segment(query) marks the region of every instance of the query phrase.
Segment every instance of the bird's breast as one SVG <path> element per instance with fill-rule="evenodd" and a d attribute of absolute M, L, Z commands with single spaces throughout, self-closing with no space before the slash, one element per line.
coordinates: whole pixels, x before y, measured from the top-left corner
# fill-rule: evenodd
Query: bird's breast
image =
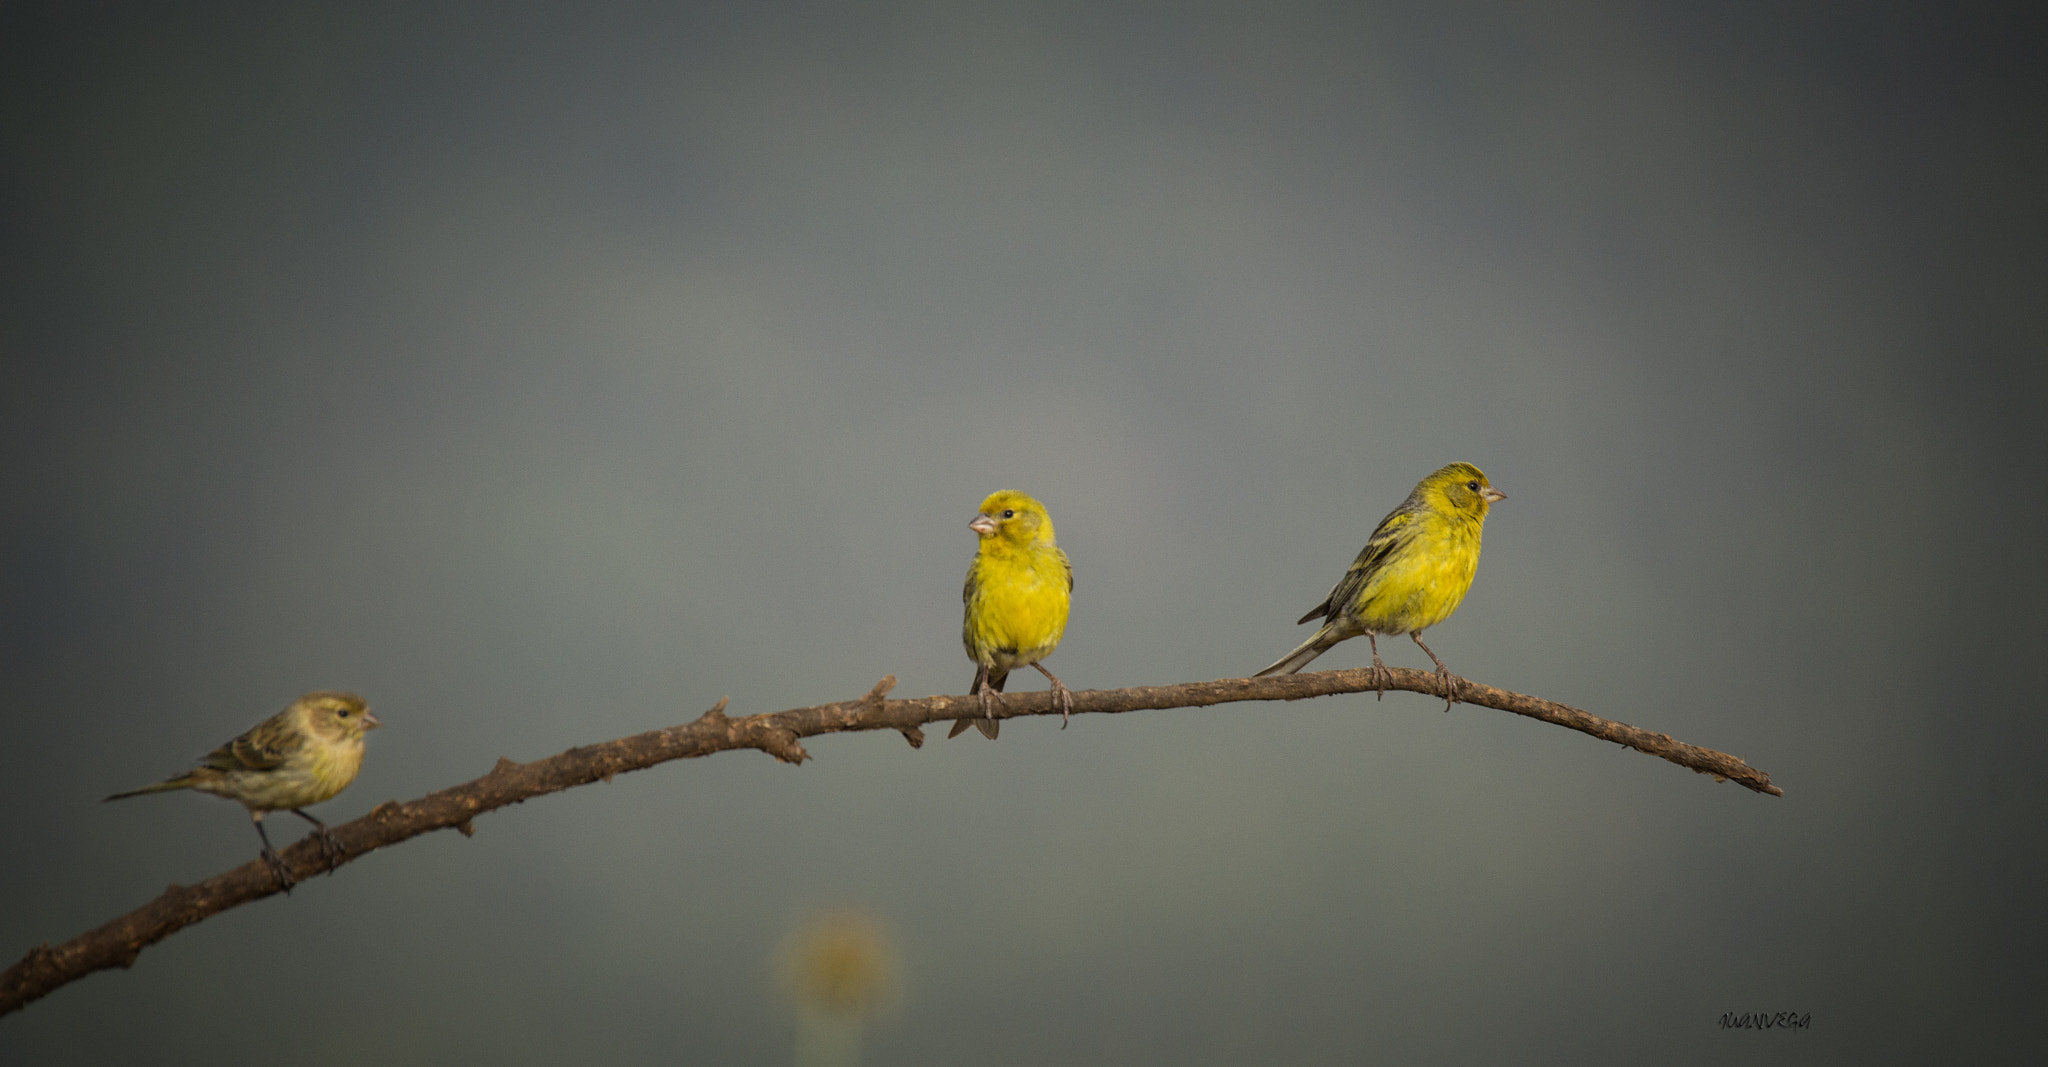
<path fill-rule="evenodd" d="M 974 650 L 991 656 L 998 650 L 1032 663 L 1060 641 L 1070 610 L 1070 596 L 1066 572 L 1055 556 L 1045 559 L 984 559 L 978 574 L 978 582 L 967 612 L 967 625 Z"/>
<path fill-rule="evenodd" d="M 1413 541 L 1389 556 L 1361 597 L 1357 614 L 1365 627 L 1382 634 L 1415 632 L 1439 624 L 1455 612 L 1472 583 L 1479 553 L 1479 538 L 1463 524 L 1437 520 L 1418 530 Z"/>

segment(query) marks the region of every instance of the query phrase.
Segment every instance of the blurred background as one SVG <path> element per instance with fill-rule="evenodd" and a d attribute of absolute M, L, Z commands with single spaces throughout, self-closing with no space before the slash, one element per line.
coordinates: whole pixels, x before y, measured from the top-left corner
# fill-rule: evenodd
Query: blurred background
<path fill-rule="evenodd" d="M 1029 721 L 912 751 L 895 732 L 815 740 L 801 768 L 745 752 L 665 766 L 490 815 L 205 922 L 0 1021 L 0 1062 L 417 1062 L 792 1063 L 799 1031 L 775 955 L 814 915 L 852 914 L 888 933 L 894 1008 L 860 1035 L 868 1064 L 1996 1061 L 2032 1048 L 2044 979 L 2043 567 L 2048 20 L 2002 7 L 1261 5 L 207 5 L 13 5 L 0 6 L 0 703 L 0 964 L 256 856 L 240 807 L 191 793 L 100 805 L 101 796 L 162 778 L 313 688 L 359 690 L 384 720 L 356 785 L 314 812 L 333 822 L 573 746 L 685 721 L 727 696 L 734 716 L 855 697 L 892 672 L 901 697 L 966 691 L 958 602 L 980 498 L 1010 486 L 1045 500 L 1078 573 L 1072 625 L 1049 666 L 1077 690 L 1244 676 L 1288 650 L 1376 521 L 1439 464 L 1474 461 L 1503 489 L 1473 593 L 1429 642 L 1456 672 L 1743 756 L 1787 790 L 1772 799 L 1555 727 L 1411 694 Z M 1722 1031 L 1724 1012 L 1810 1013 L 1803 1033 Z M 1354 641 L 1316 666 L 1369 663 Z"/>

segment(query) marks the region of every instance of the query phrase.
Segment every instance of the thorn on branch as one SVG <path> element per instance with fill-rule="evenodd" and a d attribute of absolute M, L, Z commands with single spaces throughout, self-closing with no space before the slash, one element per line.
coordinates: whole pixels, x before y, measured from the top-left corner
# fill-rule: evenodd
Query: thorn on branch
<path fill-rule="evenodd" d="M 861 700 L 861 704 L 879 708 L 886 696 L 897 685 L 897 678 L 892 674 L 884 676 Z"/>
<path fill-rule="evenodd" d="M 794 731 L 784 728 L 769 728 L 758 731 L 753 741 L 754 746 L 783 762 L 794 764 L 800 764 L 810 757 L 798 740 Z"/>
<path fill-rule="evenodd" d="M 729 719 L 725 714 L 725 709 L 728 705 L 729 698 L 721 697 L 715 705 L 700 716 L 696 723 L 715 725 L 725 723 Z"/>
<path fill-rule="evenodd" d="M 915 726 L 897 727 L 913 749 L 921 749 L 925 739 L 921 730 Z"/>
<path fill-rule="evenodd" d="M 466 838 L 475 836 L 475 828 L 471 819 L 465 819 L 453 827 Z"/>

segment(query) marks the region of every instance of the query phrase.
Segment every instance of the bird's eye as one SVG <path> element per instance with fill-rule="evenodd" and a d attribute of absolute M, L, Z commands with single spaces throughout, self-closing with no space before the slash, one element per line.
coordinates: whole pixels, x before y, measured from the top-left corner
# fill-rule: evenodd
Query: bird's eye
<path fill-rule="evenodd" d="M 1014 509 L 1005 509 L 1002 513 L 1001 517 L 1005 519 L 1014 518 L 1016 513 Z"/>
<path fill-rule="evenodd" d="M 345 708 L 337 710 L 337 716 L 344 718 L 348 717 L 352 712 L 348 709 Z"/>
<path fill-rule="evenodd" d="M 1479 491 L 1480 487 L 1479 483 L 1476 481 L 1470 481 L 1466 484 L 1468 489 L 1475 492 Z"/>

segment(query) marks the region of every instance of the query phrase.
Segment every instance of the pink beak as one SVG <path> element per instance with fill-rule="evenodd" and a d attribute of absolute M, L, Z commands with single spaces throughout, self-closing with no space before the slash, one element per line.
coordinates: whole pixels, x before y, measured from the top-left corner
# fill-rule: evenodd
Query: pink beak
<path fill-rule="evenodd" d="M 987 514 L 978 514 L 969 524 L 969 528 L 982 537 L 992 536 L 995 532 L 997 527 L 996 520 Z"/>

